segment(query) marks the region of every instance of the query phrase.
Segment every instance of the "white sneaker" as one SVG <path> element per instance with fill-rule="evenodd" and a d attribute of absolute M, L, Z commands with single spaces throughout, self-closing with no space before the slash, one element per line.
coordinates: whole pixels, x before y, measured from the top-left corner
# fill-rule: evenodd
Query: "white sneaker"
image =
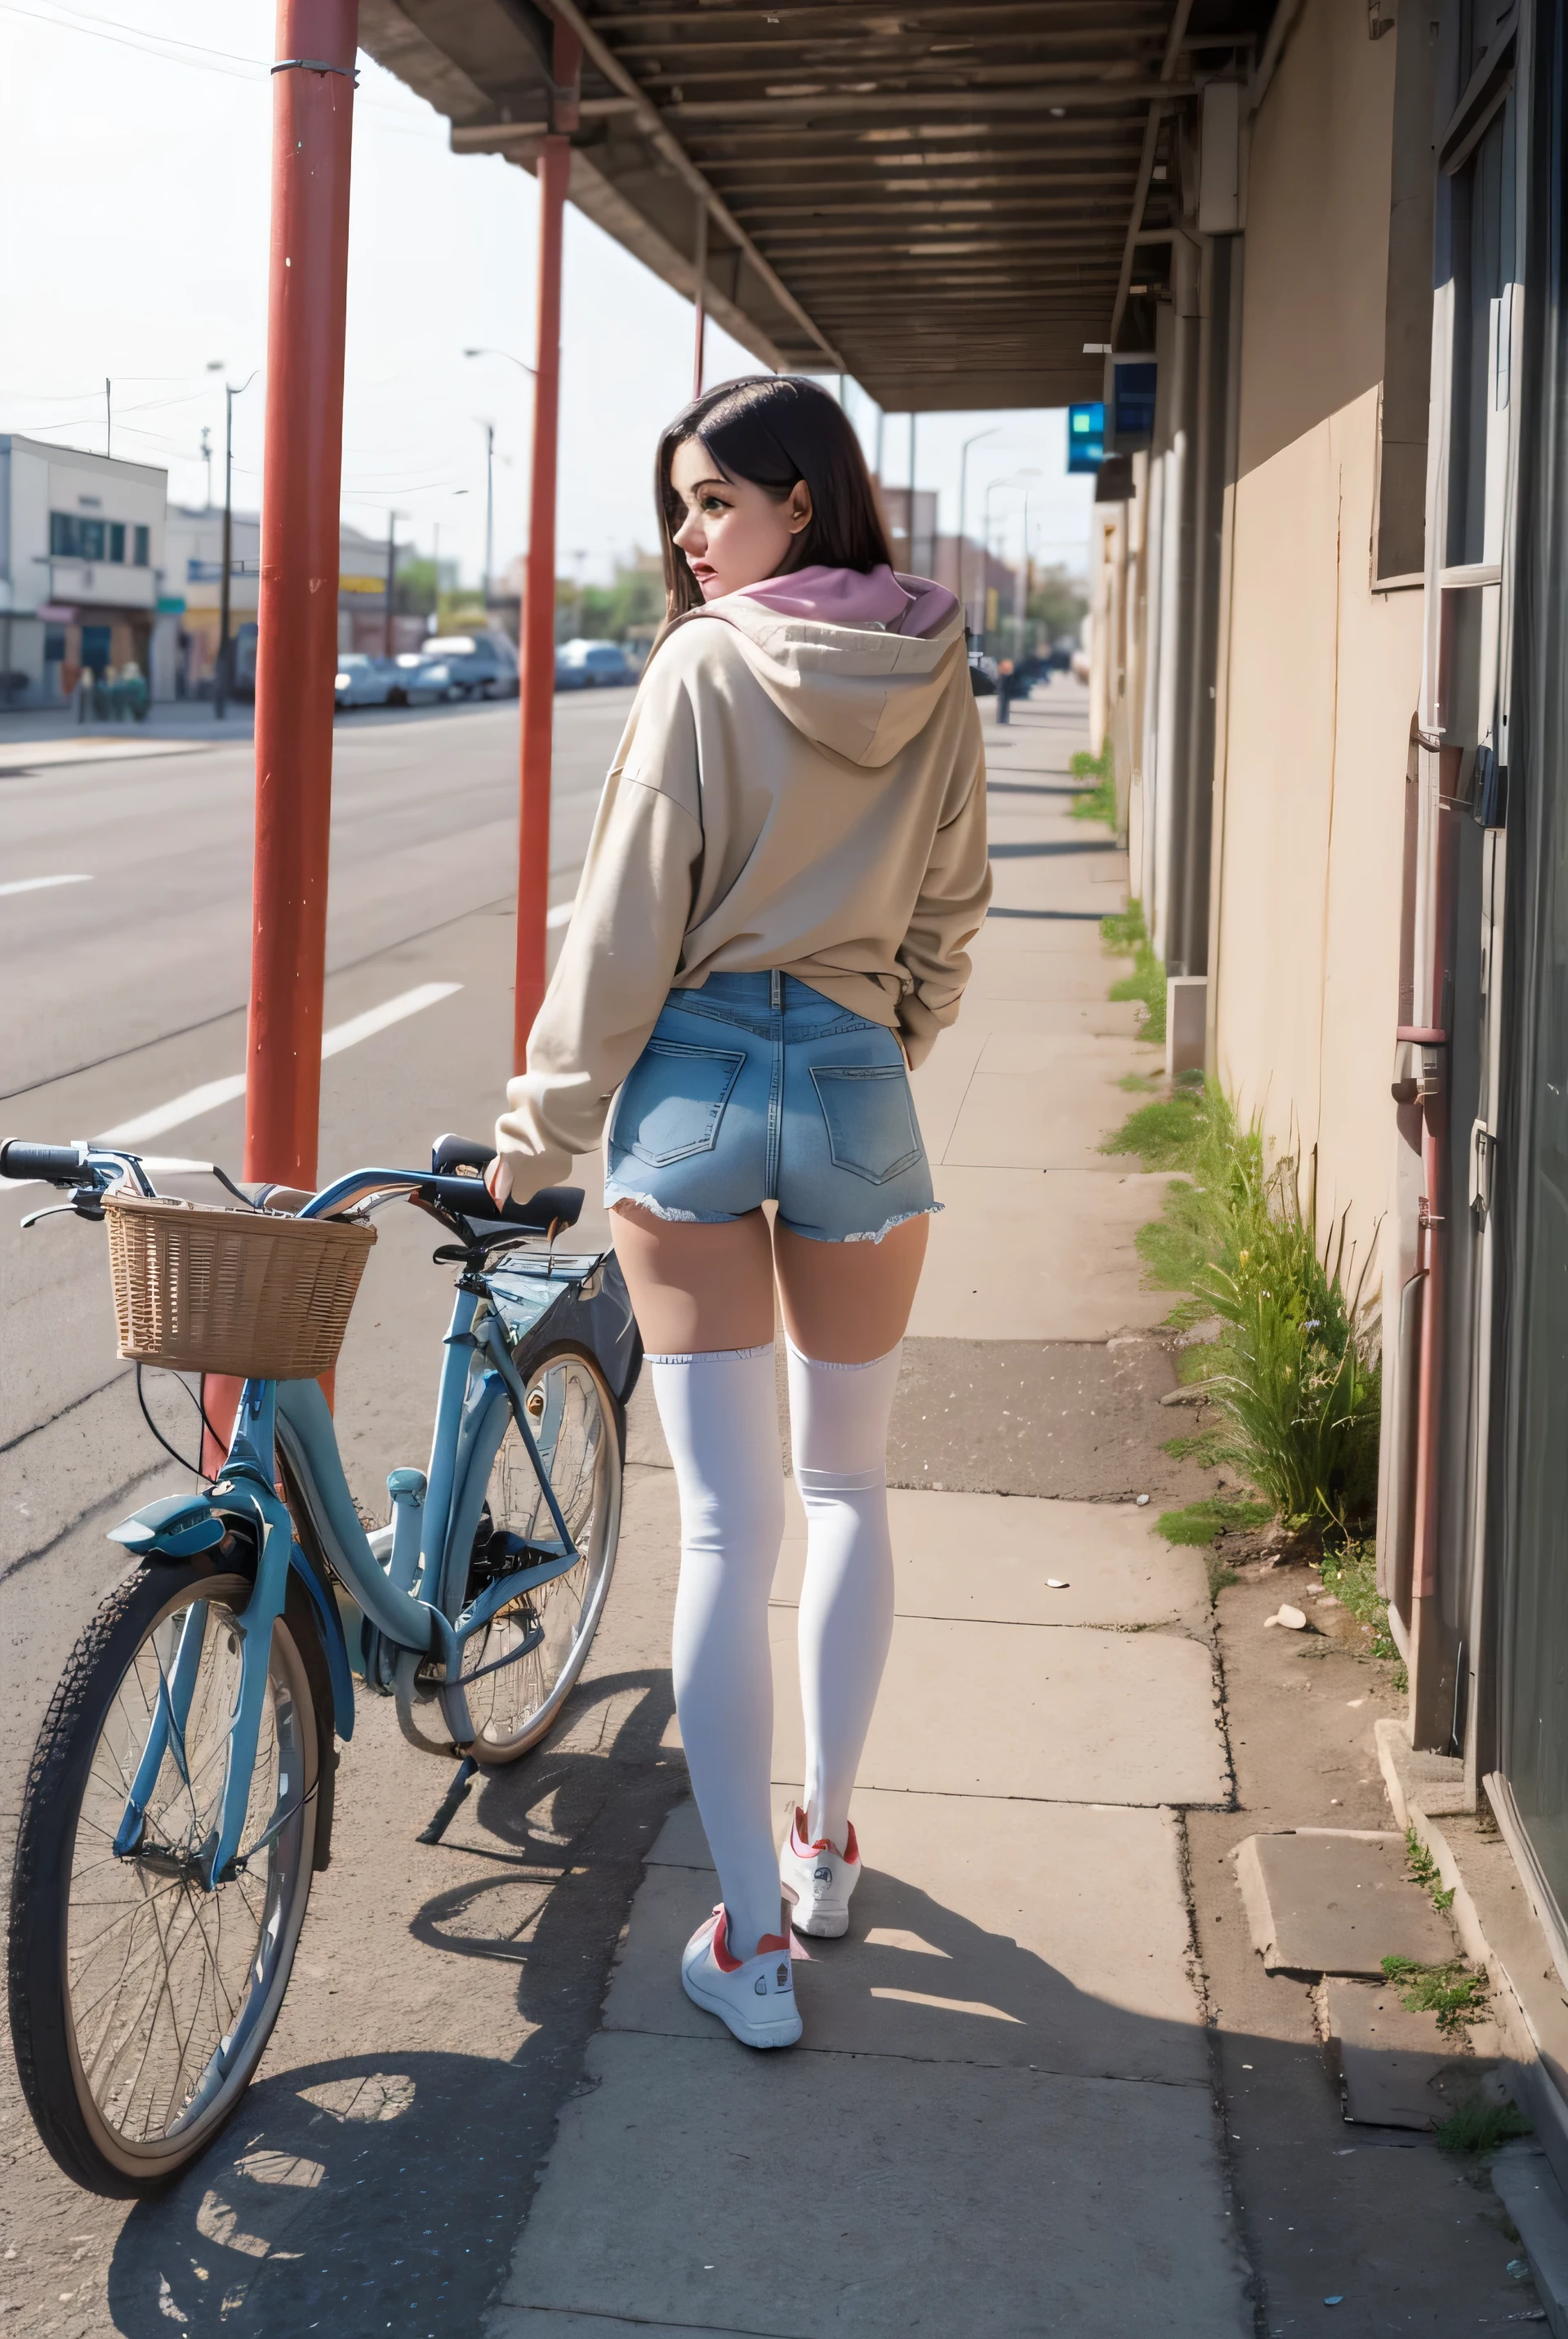
<path fill-rule="evenodd" d="M 681 1971 L 684 1989 L 693 2002 L 719 2018 L 740 2042 L 757 2048 L 790 2047 L 801 2038 L 803 2026 L 794 1999 L 788 1936 L 764 1935 L 754 1956 L 737 1961 L 728 1949 L 726 1911 L 721 1903 L 695 1931 L 683 1952 Z"/>
<path fill-rule="evenodd" d="M 840 1938 L 848 1930 L 848 1903 L 861 1872 L 857 1841 L 853 1823 L 848 1824 L 845 1852 L 840 1854 L 826 1840 L 809 1841 L 807 1814 L 797 1806 L 780 1858 L 781 1884 L 787 1900 L 791 1901 L 790 1922 L 796 1931 L 818 1938 Z"/>

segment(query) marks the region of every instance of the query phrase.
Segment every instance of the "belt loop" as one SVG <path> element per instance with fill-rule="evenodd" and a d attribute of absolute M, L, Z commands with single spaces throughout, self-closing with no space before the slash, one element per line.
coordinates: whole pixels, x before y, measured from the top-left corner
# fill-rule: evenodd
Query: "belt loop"
<path fill-rule="evenodd" d="M 775 1012 L 782 1009 L 784 997 L 784 977 L 782 972 L 776 969 L 770 972 L 770 1004 Z"/>

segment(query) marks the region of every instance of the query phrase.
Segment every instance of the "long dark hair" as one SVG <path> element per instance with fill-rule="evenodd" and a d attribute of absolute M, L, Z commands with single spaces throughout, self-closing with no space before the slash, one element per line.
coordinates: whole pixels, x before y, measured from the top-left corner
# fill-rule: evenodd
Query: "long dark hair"
<path fill-rule="evenodd" d="M 817 564 L 865 571 L 892 561 L 891 550 L 860 442 L 837 400 L 814 381 L 801 377 L 762 375 L 725 382 L 689 403 L 661 433 L 656 459 L 656 491 L 666 597 L 666 621 L 704 604 L 700 587 L 673 535 L 686 515 L 670 478 L 676 448 L 698 438 L 724 477 L 758 485 L 782 504 L 802 480 L 811 492 L 812 519 L 794 539 L 780 573 Z"/>

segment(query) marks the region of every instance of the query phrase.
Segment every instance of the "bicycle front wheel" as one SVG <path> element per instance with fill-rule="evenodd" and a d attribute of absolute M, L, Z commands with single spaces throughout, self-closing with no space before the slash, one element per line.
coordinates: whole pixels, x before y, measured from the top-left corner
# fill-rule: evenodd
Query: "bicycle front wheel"
<path fill-rule="evenodd" d="M 309 1897 L 317 1812 L 318 1720 L 299 1606 L 274 1625 L 258 1748 L 235 1874 L 212 1890 L 200 1884 L 199 1860 L 218 1822 L 239 1686 L 243 1612 L 252 1588 L 246 1575 L 153 1564 L 112 1592 L 77 1643 L 44 1719 L 25 1791 L 10 1914 L 9 1991 L 12 2030 L 24 2092 L 43 2141 L 67 2175 L 94 2193 L 130 2198 L 161 2189 L 209 2145 L 248 2088 L 281 2007 Z M 114 1852 L 128 1795 L 180 1655 L 193 1682 L 183 1733 L 170 1732 L 134 1852 Z"/>
<path fill-rule="evenodd" d="M 503 1609 L 464 1649 L 462 1671 L 476 1735 L 468 1752 L 487 1765 L 510 1762 L 538 1742 L 551 1727 L 587 1660 L 610 1585 L 618 1540 L 622 1491 L 622 1464 L 614 1404 L 596 1362 L 582 1350 L 564 1347 L 547 1356 L 531 1374 L 527 1391 L 528 1423 L 579 1559 L 567 1573 Z M 468 1598 L 512 1560 L 516 1541 L 555 1540 L 555 1528 L 515 1419 L 511 1419 L 494 1463 L 470 1570 Z"/>

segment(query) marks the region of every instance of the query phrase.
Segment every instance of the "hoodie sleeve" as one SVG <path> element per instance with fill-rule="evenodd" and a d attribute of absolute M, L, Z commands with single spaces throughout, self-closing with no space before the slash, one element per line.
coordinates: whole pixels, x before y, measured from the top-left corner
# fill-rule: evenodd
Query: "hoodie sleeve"
<path fill-rule="evenodd" d="M 565 944 L 529 1038 L 525 1071 L 508 1083 L 508 1108 L 497 1120 L 496 1138 L 510 1197 L 520 1201 L 568 1176 L 573 1157 L 592 1151 L 600 1141 L 608 1103 L 651 1034 L 679 963 L 704 844 L 697 804 L 695 741 L 689 704 L 679 693 L 665 721 L 634 723 L 601 800 Z"/>
<path fill-rule="evenodd" d="M 925 1059 L 941 1031 L 954 1022 L 972 966 L 966 949 L 981 924 L 992 889 L 988 851 L 983 740 L 965 668 L 962 686 L 967 705 L 953 781 L 899 959 L 907 982 L 898 1010 L 898 1030 L 912 1070 Z"/>

